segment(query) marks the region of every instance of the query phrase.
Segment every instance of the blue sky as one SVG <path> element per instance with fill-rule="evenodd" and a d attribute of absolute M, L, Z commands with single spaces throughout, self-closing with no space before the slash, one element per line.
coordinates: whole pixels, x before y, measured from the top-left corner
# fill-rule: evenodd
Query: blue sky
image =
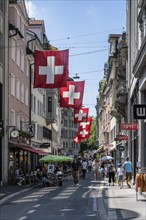
<path fill-rule="evenodd" d="M 99 82 L 103 77 L 103 72 L 104 64 L 108 58 L 108 48 L 109 50 L 108 38 L 109 34 L 121 34 L 126 27 L 126 0 L 94 0 L 96 1 L 88 0 L 74 1 L 70 0 L 66 1 L 46 0 L 25 0 L 28 4 L 27 9 L 28 9 L 29 17 L 32 18 L 44 20 L 45 24 L 46 34 L 51 44 L 61 50 L 64 49 L 69 49 L 69 74 L 71 78 L 77 74 L 80 76 L 80 81 L 85 79 L 85 84 L 83 104 L 84 106 L 89 108 L 89 112 L 90 116 L 96 116 L 96 112 L 95 108 L 96 102 L 96 98 L 98 95 L 98 88 Z"/>

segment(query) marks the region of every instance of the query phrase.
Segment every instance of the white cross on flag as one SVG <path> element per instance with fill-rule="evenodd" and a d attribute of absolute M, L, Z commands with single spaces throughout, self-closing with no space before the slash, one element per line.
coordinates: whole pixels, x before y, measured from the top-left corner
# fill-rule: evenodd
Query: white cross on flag
<path fill-rule="evenodd" d="M 67 87 L 64 87 L 60 88 L 60 107 L 77 108 L 81 108 L 82 104 L 84 89 L 84 81 L 76 82 L 72 81 L 68 81 L 67 83 Z"/>
<path fill-rule="evenodd" d="M 80 140 L 84 139 L 88 139 L 90 134 L 90 129 L 92 121 L 92 118 L 91 117 L 87 119 L 87 122 L 83 122 L 79 123 L 78 132 L 78 137 Z"/>
<path fill-rule="evenodd" d="M 76 137 L 75 135 L 74 139 L 74 143 L 80 143 L 80 140 L 77 135 Z"/>
<path fill-rule="evenodd" d="M 58 88 L 63 87 L 67 85 L 68 73 L 68 62 L 69 52 L 68 50 L 56 51 L 58 50 L 50 51 L 41 51 L 35 50 L 34 57 L 34 64 L 35 62 L 34 71 L 34 88 Z"/>
<path fill-rule="evenodd" d="M 74 112 L 74 123 L 86 122 L 88 117 L 89 108 L 84 108 L 76 109 L 75 107 Z"/>

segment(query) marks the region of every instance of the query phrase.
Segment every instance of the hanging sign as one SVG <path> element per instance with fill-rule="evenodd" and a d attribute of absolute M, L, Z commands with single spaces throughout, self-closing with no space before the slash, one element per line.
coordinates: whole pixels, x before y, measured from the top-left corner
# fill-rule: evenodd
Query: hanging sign
<path fill-rule="evenodd" d="M 133 115 L 134 119 L 146 119 L 146 105 L 144 104 L 136 104 L 134 105 L 133 106 Z"/>
<path fill-rule="evenodd" d="M 125 149 L 125 147 L 121 145 L 119 147 L 119 151 L 124 151 Z"/>
<path fill-rule="evenodd" d="M 123 123 L 121 124 L 120 125 L 120 129 L 123 130 L 137 130 L 138 128 L 138 124 L 136 123 L 131 124 L 133 123 Z"/>
<path fill-rule="evenodd" d="M 124 135 L 117 135 L 115 139 L 115 141 L 124 140 L 128 140 L 128 136 Z"/>

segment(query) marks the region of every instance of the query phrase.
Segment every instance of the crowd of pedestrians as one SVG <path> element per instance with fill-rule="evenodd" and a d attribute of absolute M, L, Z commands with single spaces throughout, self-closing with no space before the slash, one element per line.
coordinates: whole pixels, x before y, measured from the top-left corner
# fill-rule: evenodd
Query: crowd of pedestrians
<path fill-rule="evenodd" d="M 109 186 L 114 186 L 116 182 L 121 190 L 123 187 L 123 182 L 126 181 L 127 187 L 130 188 L 131 188 L 132 173 L 132 164 L 128 157 L 126 158 L 124 163 L 119 163 L 116 165 L 113 160 L 102 161 L 101 159 L 93 158 L 95 159 L 89 158 L 89 159 L 78 157 L 80 158 L 74 158 L 74 159 L 71 165 L 73 181 L 74 182 L 74 186 L 79 186 L 79 182 L 80 178 L 85 179 L 86 177 L 87 172 L 93 172 L 93 177 L 95 181 L 99 179 L 104 181 L 105 177 L 109 178 L 108 179 Z"/>
<path fill-rule="evenodd" d="M 27 179 L 29 178 L 29 181 L 33 175 L 33 179 L 37 180 L 43 183 L 44 186 L 48 185 L 49 186 L 53 184 L 52 181 L 54 176 L 55 177 L 59 174 L 61 178 L 61 173 L 64 176 L 70 169 L 70 174 L 73 174 L 72 175 L 74 186 L 79 186 L 79 181 L 81 178 L 84 179 L 86 178 L 87 172 L 93 172 L 93 178 L 95 181 L 99 180 L 103 180 L 103 182 L 106 176 L 108 179 L 109 186 L 114 186 L 116 182 L 121 190 L 122 187 L 123 189 L 123 183 L 126 179 L 127 188 L 131 188 L 132 173 L 132 164 L 128 157 L 126 158 L 124 163 L 119 163 L 116 165 L 113 160 L 102 161 L 101 159 L 94 158 L 87 158 L 78 157 L 74 158 L 72 163 L 68 164 L 62 164 L 54 165 L 50 164 L 46 165 L 49 167 L 41 166 L 37 167 L 35 173 L 35 175 L 30 173 L 25 175 L 22 173 L 21 169 L 16 168 L 15 173 L 15 175 L 16 183 L 21 186 L 22 184 L 26 184 Z"/>

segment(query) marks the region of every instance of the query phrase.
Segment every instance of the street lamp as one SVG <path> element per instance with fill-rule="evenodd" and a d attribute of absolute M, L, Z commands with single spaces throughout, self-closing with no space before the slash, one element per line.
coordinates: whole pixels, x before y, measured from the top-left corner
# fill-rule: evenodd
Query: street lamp
<path fill-rule="evenodd" d="M 74 74 L 76 75 L 72 78 L 76 79 L 80 79 L 81 78 L 77 75 L 79 74 Z"/>

